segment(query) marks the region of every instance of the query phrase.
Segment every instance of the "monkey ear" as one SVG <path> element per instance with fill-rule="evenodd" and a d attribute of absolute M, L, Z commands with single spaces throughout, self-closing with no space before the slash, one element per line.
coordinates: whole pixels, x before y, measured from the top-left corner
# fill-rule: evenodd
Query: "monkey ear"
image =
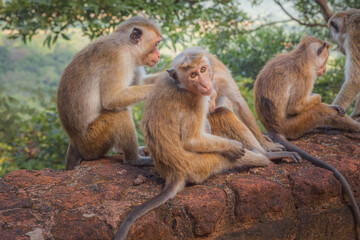
<path fill-rule="evenodd" d="M 175 80 L 175 82 L 178 82 L 178 78 L 176 72 L 177 71 L 173 68 L 165 70 L 168 72 L 169 76 Z"/>
<path fill-rule="evenodd" d="M 138 28 L 133 28 L 133 30 L 131 34 L 130 35 L 130 41 L 135 44 L 137 44 L 140 40 L 142 36 L 142 30 Z"/>

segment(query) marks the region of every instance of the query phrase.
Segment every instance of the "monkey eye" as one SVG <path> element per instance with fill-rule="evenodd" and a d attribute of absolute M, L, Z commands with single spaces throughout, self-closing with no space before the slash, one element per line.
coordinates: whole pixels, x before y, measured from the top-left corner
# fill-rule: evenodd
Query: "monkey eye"
<path fill-rule="evenodd" d="M 327 45 L 326 42 L 323 42 L 323 44 L 317 51 L 317 55 L 320 56 L 324 49 Z"/>
<path fill-rule="evenodd" d="M 190 75 L 191 78 L 194 78 L 198 75 L 194 72 L 192 72 Z"/>
<path fill-rule="evenodd" d="M 205 72 L 206 70 L 205 66 L 204 68 L 203 66 L 200 70 L 201 73 Z"/>
<path fill-rule="evenodd" d="M 330 27 L 331 25 L 335 30 L 337 33 L 339 30 L 339 28 L 337 24 L 333 21 L 331 21 L 330 23 Z"/>

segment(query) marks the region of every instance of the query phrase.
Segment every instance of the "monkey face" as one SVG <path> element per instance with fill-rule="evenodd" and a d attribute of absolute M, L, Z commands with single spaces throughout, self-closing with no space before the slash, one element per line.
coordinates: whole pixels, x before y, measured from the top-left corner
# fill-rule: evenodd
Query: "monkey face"
<path fill-rule="evenodd" d="M 158 48 L 158 46 L 159 42 L 163 39 L 160 37 L 155 37 L 149 44 L 149 50 L 145 56 L 145 58 L 143 64 L 144 65 L 148 65 L 146 66 L 152 67 L 158 62 L 160 58 L 160 54 Z"/>
<path fill-rule="evenodd" d="M 201 95 L 206 96 L 211 95 L 213 91 L 213 84 L 211 70 L 211 66 L 208 61 L 202 60 L 197 67 L 189 69 L 185 74 L 185 77 L 183 78 L 183 82 L 181 82 L 185 87 L 188 90 L 192 92 L 197 95 Z"/>
<path fill-rule="evenodd" d="M 163 38 L 156 33 L 156 32 L 149 30 L 139 37 L 139 41 L 136 45 L 135 51 L 138 51 L 137 58 L 137 63 L 140 67 L 145 65 L 151 67 L 152 67 L 158 62 L 160 58 L 160 54 L 158 49 L 158 45 L 159 43 L 162 39 Z"/>
<path fill-rule="evenodd" d="M 337 12 L 329 19 L 328 26 L 329 26 L 332 38 L 339 44 L 340 51 L 346 56 L 347 42 L 352 41 L 358 41 L 359 36 L 358 31 L 359 33 L 359 29 L 360 9 L 348 9 L 350 10 Z"/>
<path fill-rule="evenodd" d="M 345 55 L 346 55 L 345 48 L 344 49 L 345 36 L 344 32 L 346 31 L 346 27 L 344 23 L 344 19 L 345 18 L 341 17 L 336 16 L 339 14 L 335 14 L 329 21 L 329 25 L 330 31 L 332 37 L 339 45 L 340 51 Z"/>
<path fill-rule="evenodd" d="M 317 41 L 309 44 L 310 48 L 310 53 L 312 57 L 310 57 L 314 60 L 312 61 L 316 72 L 317 76 L 322 76 L 326 71 L 326 63 L 329 56 L 329 49 L 330 45 L 328 43 L 320 41 Z"/>

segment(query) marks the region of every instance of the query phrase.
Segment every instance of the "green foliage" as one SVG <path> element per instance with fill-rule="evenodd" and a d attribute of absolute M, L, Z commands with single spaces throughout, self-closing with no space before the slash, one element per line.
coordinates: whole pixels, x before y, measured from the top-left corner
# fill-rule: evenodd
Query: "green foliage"
<path fill-rule="evenodd" d="M 123 20 L 132 15 L 144 13 L 155 19 L 160 24 L 164 38 L 161 48 L 161 61 L 153 68 L 147 68 L 147 72 L 157 72 L 166 69 L 172 58 L 164 53 L 194 45 L 202 45 L 227 65 L 232 72 L 242 94 L 255 115 L 252 92 L 253 84 L 257 74 L 267 61 L 278 53 L 290 51 L 298 43 L 305 32 L 313 36 L 329 40 L 328 30 L 323 27 L 308 27 L 272 25 L 254 30 L 248 26 L 255 22 L 239 9 L 241 1 L 199 0 L 186 1 L 182 0 L 129 0 L 123 1 L 107 0 L 103 1 L 95 0 L 70 1 L 50 0 L 12 0 L 0 5 L 0 27 L 10 35 L 0 34 L 0 176 L 18 168 L 35 169 L 47 168 L 64 169 L 64 158 L 67 146 L 67 137 L 61 126 L 56 110 L 55 98 L 58 81 L 63 70 L 76 52 L 83 48 L 88 39 L 94 39 L 101 35 L 107 34 Z M 344 78 L 343 69 L 344 57 L 332 53 L 328 63 L 328 72 L 318 79 L 314 87 L 314 92 L 321 94 L 324 101 L 331 103 L 340 88 Z M 319 7 L 311 0 L 293 0 L 293 5 L 298 12 L 297 16 L 303 22 L 324 24 Z M 140 145 L 145 144 L 140 126 L 144 102 L 133 106 L 133 115 Z M 329 0 L 332 9 L 337 10 L 343 9 L 347 6 L 360 8 L 358 1 Z M 26 46 L 20 41 L 5 39 L 5 36 L 22 39 Z M 44 48 L 43 43 L 53 48 Z M 87 38 L 80 38 L 81 33 Z M 260 1 L 252 1 L 255 5 Z"/>
<path fill-rule="evenodd" d="M 279 53 L 291 50 L 300 40 L 303 35 L 302 33 L 286 31 L 283 27 L 271 27 L 269 28 L 264 28 L 252 33 L 235 35 L 230 38 L 221 38 L 222 35 L 212 34 L 208 34 L 201 42 L 203 45 L 208 46 L 210 52 L 211 52 L 218 56 L 221 61 L 231 69 L 233 75 L 240 75 L 244 77 L 250 77 L 255 79 L 257 74 L 267 61 Z"/>
<path fill-rule="evenodd" d="M 108 0 L 99 0 L 83 1 L 71 0 L 67 1 L 57 0 L 41 1 L 43 0 L 13 0 L 5 3 L 4 7 L 0 9 L 0 22 L 3 21 L 3 30 L 12 30 L 10 38 L 20 38 L 25 42 L 30 40 L 41 31 L 47 31 L 47 36 L 43 44 L 50 46 L 56 42 L 59 37 L 70 39 L 67 30 L 71 27 L 80 27 L 83 33 L 93 39 L 102 35 L 107 34 L 117 26 L 120 22 L 128 17 L 141 13 L 157 19 L 166 35 L 172 42 L 172 47 L 176 48 L 176 43 L 188 41 L 197 32 L 204 32 L 208 31 L 211 22 L 216 22 L 219 26 L 226 26 L 229 21 L 241 21 L 244 15 L 240 13 L 236 3 L 229 1 L 216 0 L 212 1 L 202 0 L 194 0 L 190 1 L 178 0 L 128 0 L 124 1 Z M 200 29 L 199 21 L 204 21 L 206 26 Z"/>
<path fill-rule="evenodd" d="M 320 6 L 315 2 L 317 1 L 309 0 L 293 0 L 294 6 L 295 10 L 296 9 L 299 16 L 299 19 L 303 22 L 308 23 L 306 24 L 318 23 L 327 24 L 321 15 L 321 11 Z M 334 12 L 339 11 L 346 10 L 349 8 L 355 8 L 359 9 L 360 7 L 360 1 L 356 0 L 327 0 L 328 5 L 330 9 Z M 286 1 L 282 1 L 280 2 L 284 2 Z"/>
<path fill-rule="evenodd" d="M 26 105 L 22 105 L 19 101 L 11 97 L 2 97 L 0 100 L 0 160 L 0 176 L 14 170 L 23 168 L 28 169 L 41 169 L 43 168 L 64 169 L 64 155 L 66 151 L 66 136 L 61 127 L 55 106 L 55 104 L 40 112 Z"/>

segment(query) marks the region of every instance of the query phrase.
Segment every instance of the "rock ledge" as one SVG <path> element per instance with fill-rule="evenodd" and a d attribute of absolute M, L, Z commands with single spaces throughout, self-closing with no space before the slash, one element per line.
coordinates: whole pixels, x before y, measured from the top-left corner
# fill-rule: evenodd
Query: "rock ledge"
<path fill-rule="evenodd" d="M 188 186 L 173 199 L 136 221 L 129 234 L 129 239 L 196 239 L 257 239 L 355 239 L 354 220 L 347 199 L 344 195 L 340 184 L 331 172 L 314 166 L 307 162 L 303 164 L 282 162 L 271 164 L 265 168 L 237 169 L 213 176 L 201 185 Z M 90 162 L 83 162 L 78 169 L 66 172 L 47 169 L 39 171 L 17 170 L 0 179 L 0 239 L 112 239 L 120 222 L 133 207 L 142 203 L 160 192 L 164 183 L 152 167 L 139 168 L 123 165 L 121 156 L 117 156 Z M 354 134 L 317 130 L 294 142 L 295 144 L 336 167 L 345 176 L 352 187 L 356 198 L 360 201 L 360 134 Z"/>

